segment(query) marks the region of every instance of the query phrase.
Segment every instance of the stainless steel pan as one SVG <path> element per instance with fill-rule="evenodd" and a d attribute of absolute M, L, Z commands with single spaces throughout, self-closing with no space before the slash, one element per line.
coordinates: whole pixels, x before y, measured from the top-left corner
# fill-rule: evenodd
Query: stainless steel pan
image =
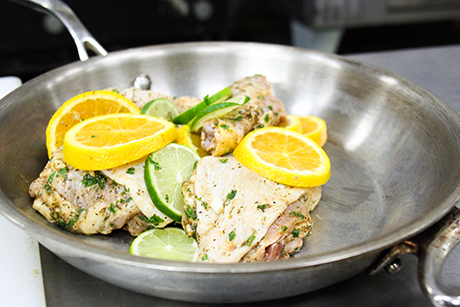
<path fill-rule="evenodd" d="M 459 239 L 459 214 L 455 207 L 460 195 L 460 120 L 457 114 L 442 101 L 422 88 L 391 73 L 332 55 L 291 47 L 264 44 L 219 42 L 163 45 L 129 50 L 91 58 L 87 61 L 70 64 L 44 74 L 28 82 L 4 98 L 0 104 L 0 212 L 14 223 L 28 231 L 43 245 L 70 264 L 100 279 L 134 291 L 160 297 L 193 302 L 244 302 L 274 299 L 309 292 L 343 280 L 368 269 L 396 268 L 398 255 L 407 252 L 420 254 L 422 286 L 436 304 L 457 305 L 460 298 L 446 295 L 438 285 L 439 274 L 444 257 Z M 313 235 L 306 239 L 303 249 L 290 260 L 265 263 L 212 264 L 174 262 L 136 257 L 127 253 L 132 237 L 119 231 L 109 236 L 86 236 L 73 234 L 49 223 L 32 209 L 28 187 L 46 164 L 45 131 L 48 120 L 57 108 L 69 98 L 84 91 L 115 87 L 129 87 L 136 76 L 148 74 L 155 90 L 176 95 L 190 95 L 201 97 L 216 91 L 240 78 L 258 73 L 266 75 L 273 84 L 277 94 L 285 103 L 289 113 L 317 115 L 325 119 L 329 129 L 329 140 L 325 147 L 332 163 L 332 177 L 325 186 L 322 200 L 313 213 Z M 74 39 L 82 41 L 77 33 L 84 33 L 85 41 L 94 45 L 95 41 L 86 30 L 74 29 Z M 51 11 L 56 1 L 35 0 Z M 59 2 L 57 17 L 65 18 L 61 12 L 72 12 Z M 445 221 L 437 224 L 428 232 L 416 236 L 445 216 Z M 94 47 L 97 52 L 104 53 L 102 47 Z M 74 16 L 74 26 L 81 26 Z"/>

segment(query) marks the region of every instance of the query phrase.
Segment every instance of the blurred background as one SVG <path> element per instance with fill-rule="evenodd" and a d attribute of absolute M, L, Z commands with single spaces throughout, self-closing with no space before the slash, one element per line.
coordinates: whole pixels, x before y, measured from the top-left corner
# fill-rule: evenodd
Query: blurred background
<path fill-rule="evenodd" d="M 342 55 L 357 53 L 460 44 L 460 0 L 130 0 L 65 0 L 88 29 L 109 52 L 134 47 L 178 42 L 222 40 L 263 42 L 303 47 Z M 26 81 L 56 67 L 78 60 L 77 52 L 71 36 L 59 21 L 51 16 L 43 14 L 7 0 L 0 0 L 0 76 L 15 75 Z"/>

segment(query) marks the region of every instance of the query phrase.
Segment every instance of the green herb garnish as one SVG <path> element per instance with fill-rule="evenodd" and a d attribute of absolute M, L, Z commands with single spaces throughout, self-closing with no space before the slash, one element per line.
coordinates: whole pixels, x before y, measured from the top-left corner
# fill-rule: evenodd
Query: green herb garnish
<path fill-rule="evenodd" d="M 231 241 L 236 237 L 236 233 L 232 230 L 229 234 L 229 241 Z"/>

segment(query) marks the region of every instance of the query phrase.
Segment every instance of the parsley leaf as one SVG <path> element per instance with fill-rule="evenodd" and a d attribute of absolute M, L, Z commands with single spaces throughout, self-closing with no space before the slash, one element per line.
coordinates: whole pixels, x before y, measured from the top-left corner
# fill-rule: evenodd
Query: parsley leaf
<path fill-rule="evenodd" d="M 229 241 L 231 241 L 236 237 L 236 233 L 232 230 L 229 234 Z"/>

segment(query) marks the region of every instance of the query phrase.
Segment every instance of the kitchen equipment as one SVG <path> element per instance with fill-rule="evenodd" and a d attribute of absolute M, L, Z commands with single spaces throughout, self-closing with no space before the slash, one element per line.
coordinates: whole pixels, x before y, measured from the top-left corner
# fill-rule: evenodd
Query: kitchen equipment
<path fill-rule="evenodd" d="M 422 251 L 421 265 L 432 269 L 430 257 L 435 255 L 437 266 L 442 257 L 430 251 L 449 250 L 458 240 L 459 211 L 453 209 L 459 198 L 460 119 L 457 114 L 441 100 L 418 86 L 391 73 L 332 55 L 290 47 L 262 44 L 221 42 L 164 45 L 121 51 L 64 66 L 33 79 L 2 99 L 0 113 L 0 145 L 1 172 L 0 185 L 1 213 L 14 223 L 30 232 L 41 244 L 72 265 L 103 280 L 137 292 L 178 300 L 206 302 L 236 302 L 265 300 L 290 296 L 318 289 L 353 276 L 372 266 L 386 249 L 397 246 L 391 255 L 377 263 L 382 266 L 392 266 L 405 241 L 426 229 L 444 216 L 448 220 L 434 226 L 444 232 L 433 240 L 424 239 L 409 252 Z M 201 97 L 214 92 L 240 78 L 257 73 L 264 74 L 273 83 L 276 93 L 285 103 L 289 113 L 317 115 L 325 119 L 329 126 L 329 140 L 325 148 L 332 161 L 332 178 L 325 186 L 322 201 L 312 214 L 315 223 L 312 236 L 306 239 L 303 249 L 290 260 L 265 263 L 215 264 L 174 262 L 134 257 L 127 252 L 132 238 L 122 231 L 108 236 L 85 236 L 73 234 L 49 223 L 31 208 L 28 186 L 46 164 L 45 129 L 50 116 L 65 100 L 83 91 L 130 85 L 136 76 L 148 74 L 155 90 L 176 95 L 192 95 Z M 446 296 L 436 284 L 437 275 L 422 275 L 422 283 L 434 301 L 455 303 L 456 297 Z"/>

